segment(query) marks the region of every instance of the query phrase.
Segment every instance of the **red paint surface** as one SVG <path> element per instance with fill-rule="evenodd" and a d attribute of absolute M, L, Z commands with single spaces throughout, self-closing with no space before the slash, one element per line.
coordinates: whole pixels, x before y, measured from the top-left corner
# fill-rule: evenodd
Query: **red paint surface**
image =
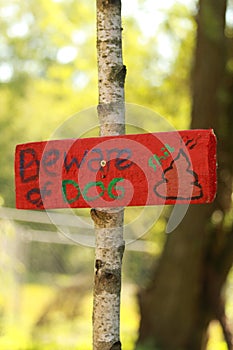
<path fill-rule="evenodd" d="M 22 144 L 16 147 L 15 162 L 16 207 L 24 209 L 38 209 L 74 207 L 78 208 L 91 207 L 110 207 L 156 205 L 182 203 L 208 203 L 214 200 L 216 189 L 216 139 L 212 130 L 188 130 L 188 131 L 156 133 L 80 139 L 73 139 Z"/>

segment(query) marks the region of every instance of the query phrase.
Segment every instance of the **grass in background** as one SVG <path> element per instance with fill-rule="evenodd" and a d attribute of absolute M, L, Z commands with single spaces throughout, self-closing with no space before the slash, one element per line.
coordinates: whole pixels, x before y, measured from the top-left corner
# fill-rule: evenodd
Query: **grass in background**
<path fill-rule="evenodd" d="M 47 306 L 56 297 L 56 290 L 50 286 L 33 284 L 27 284 L 22 286 L 19 292 L 19 305 L 18 303 L 19 314 L 12 315 L 12 306 L 13 300 L 7 302 L 7 309 L 5 309 L 5 316 L 1 319 L 0 348 L 2 350 L 92 350 L 92 291 L 88 291 L 86 295 L 80 299 L 81 309 L 80 314 L 75 319 L 68 319 L 64 317 L 63 313 L 58 310 L 51 315 L 51 319 L 44 325 L 40 327 L 35 326 L 43 311 Z M 133 350 L 135 341 L 137 337 L 137 332 L 139 320 L 136 298 L 135 287 L 127 284 L 123 286 L 122 295 L 121 320 L 121 339 L 125 350 Z"/>
<path fill-rule="evenodd" d="M 66 313 L 58 307 L 47 314 L 47 321 L 41 326 L 36 326 L 37 323 L 47 306 L 52 304 L 57 297 L 57 288 L 42 284 L 26 284 L 16 288 L 12 291 L 12 286 L 7 293 L 6 286 L 4 288 L 4 293 L 0 292 L 0 350 L 92 350 L 92 291 L 89 285 L 86 290 L 81 286 L 76 299 L 79 309 L 75 317 L 67 317 Z M 122 289 L 121 322 L 121 339 L 124 350 L 133 350 L 137 335 L 140 318 L 136 297 L 137 291 L 135 285 L 124 282 Z M 210 338 L 208 343 L 207 350 L 228 350 L 223 338 L 222 331 L 218 322 L 212 322 L 209 328 L 209 332 Z M 228 317 L 232 320 L 233 313 L 232 302 L 230 295 L 232 291 L 233 279 L 233 273 L 231 273 L 228 280 L 227 291 L 228 300 L 227 309 Z M 68 294 L 63 306 L 68 307 L 69 296 Z"/>

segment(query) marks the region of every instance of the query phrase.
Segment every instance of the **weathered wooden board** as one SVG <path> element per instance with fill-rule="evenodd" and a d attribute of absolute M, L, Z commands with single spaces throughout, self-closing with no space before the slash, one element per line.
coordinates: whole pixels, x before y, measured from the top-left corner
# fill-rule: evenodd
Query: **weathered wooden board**
<path fill-rule="evenodd" d="M 16 147 L 15 162 L 16 207 L 24 209 L 42 209 L 74 207 L 78 208 L 91 207 L 110 207 L 133 206 L 155 205 L 181 203 L 209 203 L 214 199 L 216 191 L 216 139 L 212 130 L 190 130 L 186 131 L 154 133 L 81 139 L 70 139 L 22 144 Z"/>

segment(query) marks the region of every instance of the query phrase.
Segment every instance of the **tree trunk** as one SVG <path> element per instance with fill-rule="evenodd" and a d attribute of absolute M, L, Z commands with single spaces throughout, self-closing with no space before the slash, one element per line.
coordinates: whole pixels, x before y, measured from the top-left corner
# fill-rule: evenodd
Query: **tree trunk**
<path fill-rule="evenodd" d="M 107 208 L 103 209 L 91 209 L 91 215 L 95 225 L 96 237 L 96 258 L 95 267 L 96 269 L 94 287 L 93 324 L 93 350 L 117 350 L 121 349 L 120 336 L 120 303 L 121 281 L 121 268 L 124 249 L 123 231 L 124 213 L 123 208 L 120 208 L 112 210 Z M 100 136 L 124 134 L 125 130 L 124 95 L 124 85 L 126 69 L 122 62 L 121 11 L 121 0 L 97 0 L 97 43 L 98 65 L 98 75 L 99 97 L 98 114 L 100 125 Z"/>
<path fill-rule="evenodd" d="M 150 286 L 140 294 L 141 321 L 138 345 L 151 345 L 153 349 L 170 350 L 202 350 L 206 348 L 207 340 L 207 329 L 211 320 L 218 319 L 222 327 L 228 349 L 232 349 L 232 338 L 226 320 L 223 301 L 221 297 L 222 288 L 233 261 L 233 228 L 224 226 L 224 217 L 231 205 L 232 180 L 232 129 L 228 129 L 232 122 L 232 101 L 230 106 L 229 100 L 230 93 L 229 84 L 224 86 L 225 80 L 226 53 L 225 22 L 226 0 L 199 0 L 199 7 L 197 41 L 194 69 L 192 78 L 193 86 L 193 101 L 192 128 L 214 128 L 218 138 L 218 160 L 219 166 L 218 183 L 218 194 L 214 203 L 210 205 L 194 205 L 190 207 L 182 223 L 168 238 L 157 269 L 154 274 Z M 233 85 L 231 75 L 231 90 Z"/>

